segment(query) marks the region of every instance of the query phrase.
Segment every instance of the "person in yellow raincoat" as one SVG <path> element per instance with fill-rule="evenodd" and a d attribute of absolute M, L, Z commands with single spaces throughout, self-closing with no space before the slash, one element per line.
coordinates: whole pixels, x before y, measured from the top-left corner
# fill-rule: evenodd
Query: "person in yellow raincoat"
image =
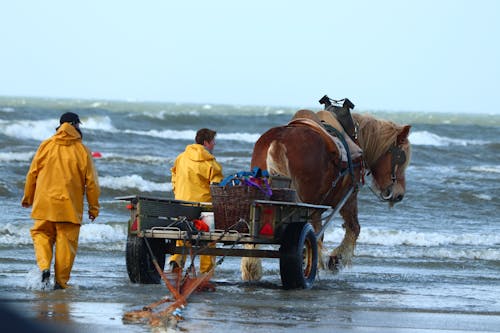
<path fill-rule="evenodd" d="M 42 142 L 33 158 L 30 168 L 27 174 L 22 205 L 26 208 L 32 207 L 31 217 L 35 220 L 34 225 L 30 230 L 33 242 L 37 263 L 42 275 L 42 281 L 46 288 L 49 283 L 51 262 L 53 255 L 53 247 L 56 246 L 54 267 L 55 275 L 54 289 L 64 289 L 68 287 L 68 282 L 77 251 L 79 234 L 83 216 L 83 207 L 84 193 L 87 197 L 89 218 L 92 222 L 99 214 L 99 200 L 100 191 L 97 174 L 95 169 L 90 151 L 82 142 L 82 135 L 79 128 L 80 120 L 77 114 L 69 112 L 62 115 L 60 119 L 60 125 L 52 137 Z"/>
<path fill-rule="evenodd" d="M 180 200 L 200 202 L 211 202 L 212 200 L 210 193 L 210 184 L 219 182 L 223 179 L 222 168 L 215 158 L 212 154 L 216 142 L 215 141 L 216 131 L 204 128 L 197 131 L 195 139 L 195 144 L 188 145 L 185 149 L 176 159 L 174 165 L 171 169 L 171 176 L 172 188 L 176 199 Z M 200 255 L 200 272 L 205 273 L 211 270 L 215 263 L 215 259 L 212 256 Z M 183 267 L 186 259 L 184 255 L 176 254 L 169 257 L 169 262 L 172 269 L 179 267 Z M 182 246 L 184 241 L 177 241 L 177 246 Z"/>

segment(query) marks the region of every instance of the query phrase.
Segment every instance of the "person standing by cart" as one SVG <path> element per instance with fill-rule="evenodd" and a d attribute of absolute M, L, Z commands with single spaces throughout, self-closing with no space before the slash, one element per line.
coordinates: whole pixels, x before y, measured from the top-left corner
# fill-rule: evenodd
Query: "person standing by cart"
<path fill-rule="evenodd" d="M 65 289 L 69 280 L 74 260 L 77 252 L 80 227 L 82 222 L 84 193 L 86 194 L 88 205 L 88 217 L 92 222 L 98 216 L 100 207 L 98 201 L 100 193 L 97 174 L 95 169 L 90 151 L 82 142 L 82 134 L 79 127 L 80 119 L 76 113 L 66 112 L 60 118 L 60 125 L 53 136 L 41 143 L 33 159 L 26 177 L 24 193 L 21 204 L 26 208 L 33 206 L 31 216 L 35 221 L 31 231 L 37 263 L 42 275 L 42 281 L 45 289 L 49 283 L 51 263 L 55 244 L 55 280 L 54 289 Z"/>
<path fill-rule="evenodd" d="M 197 131 L 194 144 L 186 146 L 185 151 L 178 155 L 171 170 L 171 181 L 175 199 L 179 200 L 201 202 L 211 202 L 210 184 L 220 182 L 223 178 L 222 167 L 216 160 L 212 153 L 216 143 L 215 141 L 216 131 L 207 128 L 203 128 Z M 215 264 L 215 258 L 211 256 L 200 255 L 200 272 L 203 273 L 209 272 Z M 183 267 L 186 259 L 186 255 L 175 254 L 169 257 L 169 264 L 172 269 Z M 183 241 L 177 241 L 177 246 L 183 246 Z"/>

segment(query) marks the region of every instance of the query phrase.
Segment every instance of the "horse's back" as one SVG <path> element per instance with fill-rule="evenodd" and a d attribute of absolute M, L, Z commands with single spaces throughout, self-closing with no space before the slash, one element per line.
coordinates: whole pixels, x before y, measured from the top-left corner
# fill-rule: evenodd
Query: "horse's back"
<path fill-rule="evenodd" d="M 302 201 L 314 203 L 317 199 L 318 194 L 326 191 L 324 187 L 328 188 L 332 182 L 326 180 L 333 178 L 333 173 L 338 173 L 340 158 L 338 150 L 331 151 L 327 142 L 317 131 L 307 126 L 281 126 L 272 128 L 263 134 L 256 143 L 253 152 L 251 165 L 268 170 L 270 174 L 277 174 L 290 177 L 299 197 Z"/>

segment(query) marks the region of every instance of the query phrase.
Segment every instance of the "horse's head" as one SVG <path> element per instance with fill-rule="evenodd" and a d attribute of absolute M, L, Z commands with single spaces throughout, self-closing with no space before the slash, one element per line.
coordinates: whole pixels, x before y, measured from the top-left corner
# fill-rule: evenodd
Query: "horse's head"
<path fill-rule="evenodd" d="M 364 152 L 365 161 L 372 176 L 372 190 L 383 200 L 388 202 L 391 206 L 402 200 L 405 194 L 405 171 L 410 161 L 411 153 L 410 145 L 408 137 L 411 126 L 407 125 L 401 126 L 388 121 L 378 120 L 368 116 L 361 116 L 369 120 L 364 122 L 361 118 L 355 117 L 359 121 L 360 129 L 360 136 L 359 140 Z"/>

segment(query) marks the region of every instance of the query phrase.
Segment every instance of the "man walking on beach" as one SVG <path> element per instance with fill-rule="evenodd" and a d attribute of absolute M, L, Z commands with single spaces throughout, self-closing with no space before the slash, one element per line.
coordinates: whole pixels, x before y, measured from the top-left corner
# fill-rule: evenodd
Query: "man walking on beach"
<path fill-rule="evenodd" d="M 210 184 L 220 182 L 223 178 L 221 165 L 216 160 L 212 153 L 215 146 L 215 141 L 216 131 L 204 128 L 197 131 L 195 139 L 196 144 L 191 144 L 186 147 L 184 152 L 179 155 L 176 159 L 174 165 L 171 169 L 171 181 L 175 199 L 179 200 L 201 202 L 211 202 L 212 200 L 210 193 Z M 200 273 L 208 273 L 214 265 L 215 260 L 212 256 L 200 255 Z M 170 257 L 169 261 L 171 268 L 183 267 L 186 257 L 179 254 L 175 254 Z M 183 246 L 183 241 L 177 241 L 177 246 Z"/>
<path fill-rule="evenodd" d="M 54 268 L 55 274 L 54 289 L 66 289 L 77 251 L 79 234 L 83 216 L 83 197 L 86 192 L 89 219 L 93 221 L 98 216 L 100 207 L 98 201 L 100 193 L 97 174 L 92 159 L 90 151 L 82 142 L 82 134 L 79 127 L 80 119 L 76 113 L 66 112 L 60 118 L 60 125 L 56 130 L 56 134 L 41 143 L 33 159 L 29 170 L 27 174 L 22 206 L 26 208 L 33 206 L 31 217 L 35 220 L 31 232 L 37 263 L 42 275 L 42 280 L 45 289 L 49 284 L 50 272 L 54 243 L 56 247 Z"/>

